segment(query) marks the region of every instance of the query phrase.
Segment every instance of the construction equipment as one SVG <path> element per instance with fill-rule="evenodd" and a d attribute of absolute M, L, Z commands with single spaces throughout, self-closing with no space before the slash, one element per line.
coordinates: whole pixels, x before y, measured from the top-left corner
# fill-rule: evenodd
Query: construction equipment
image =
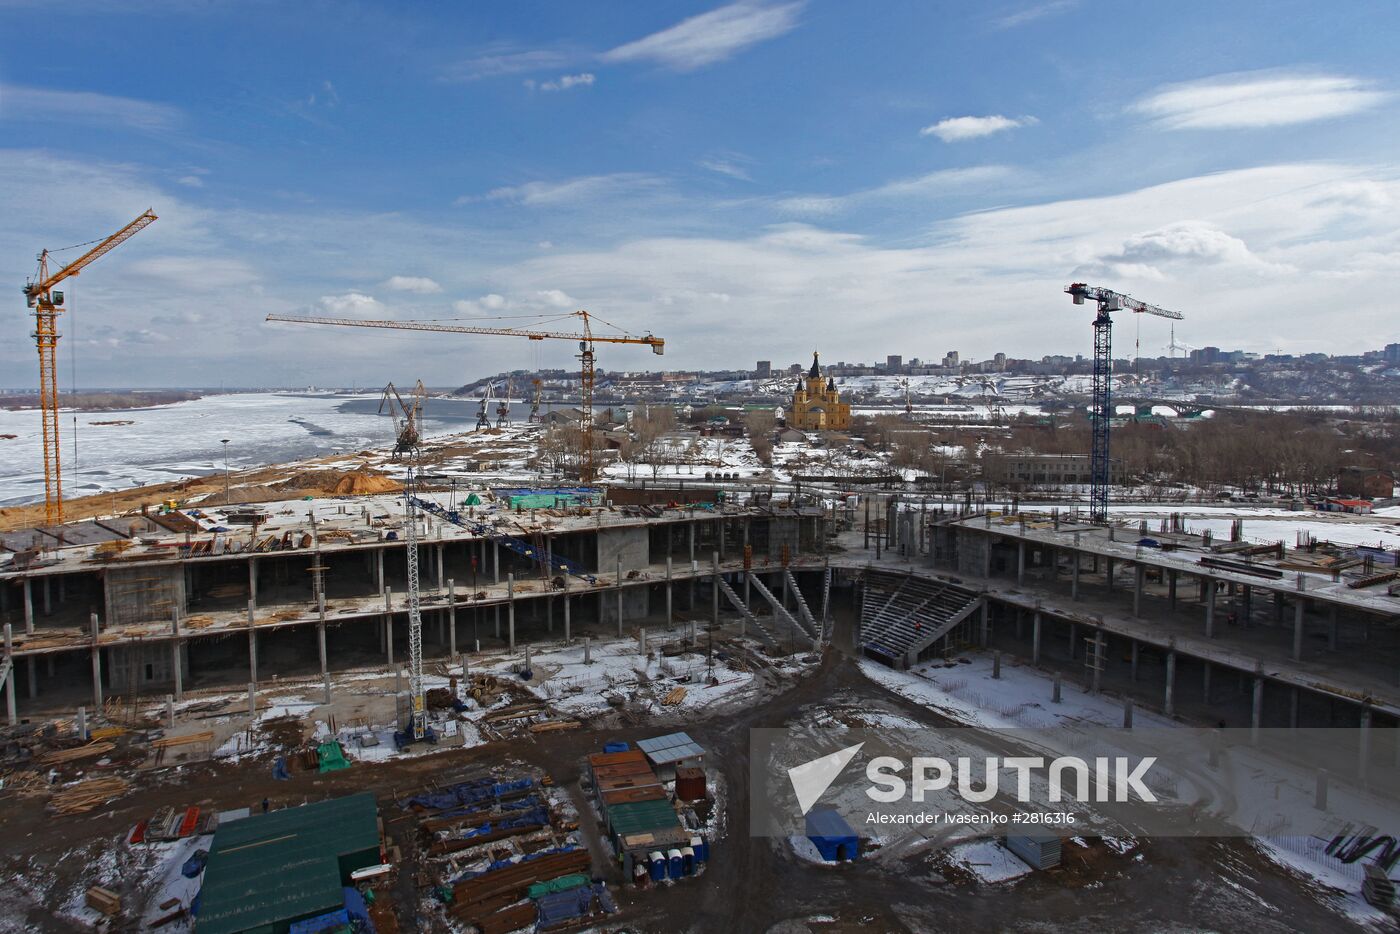
<path fill-rule="evenodd" d="M 407 605 L 409 624 L 409 679 L 410 713 L 405 729 L 395 734 L 396 745 L 400 747 L 422 741 L 435 742 L 435 737 L 427 724 L 427 711 L 424 683 L 422 641 L 422 625 L 419 588 L 418 502 L 417 485 L 421 468 L 415 453 L 409 457 L 404 486 L 407 580 Z"/>
<path fill-rule="evenodd" d="M 1083 305 L 1087 299 L 1096 302 L 1098 312 L 1093 322 L 1094 336 L 1094 363 L 1092 389 L 1091 424 L 1091 478 L 1090 521 L 1107 523 L 1108 494 L 1110 482 L 1110 446 L 1112 359 L 1111 348 L 1112 312 L 1124 310 L 1177 320 L 1184 318 L 1182 314 L 1140 301 L 1122 293 L 1081 283 L 1072 283 L 1064 289 L 1076 305 Z"/>
<path fill-rule="evenodd" d="M 44 249 L 38 255 L 38 269 L 35 277 L 29 280 L 22 290 L 36 320 L 34 336 L 38 350 L 40 375 L 40 400 L 45 483 L 45 523 L 52 526 L 63 522 L 60 446 L 55 351 L 58 340 L 57 317 L 64 303 L 64 293 L 53 288 L 73 276 L 157 219 L 152 210 L 148 210 L 115 233 L 100 241 L 77 259 L 55 272 L 49 273 L 50 250 Z"/>
<path fill-rule="evenodd" d="M 496 428 L 506 428 L 510 422 L 510 400 L 512 388 L 511 383 L 508 379 L 505 385 L 505 395 L 499 399 L 496 409 L 497 415 Z"/>
<path fill-rule="evenodd" d="M 398 461 L 403 456 L 415 457 L 419 454 L 422 435 L 422 413 L 426 390 L 421 380 L 416 383 L 410 402 L 406 402 L 391 381 L 384 390 L 378 414 L 384 414 L 386 405 L 394 419 L 396 438 L 390 460 Z"/>
<path fill-rule="evenodd" d="M 542 395 L 542 380 L 536 378 L 532 380 L 533 388 L 530 413 L 528 419 L 528 423 L 538 423 L 544 420 L 540 413 L 540 407 Z"/>
<path fill-rule="evenodd" d="M 592 407 L 595 372 L 595 343 L 641 344 L 650 346 L 655 354 L 664 354 L 664 339 L 648 334 L 638 336 L 625 333 L 614 335 L 595 335 L 592 330 L 592 321 L 608 324 L 585 310 L 580 310 L 557 317 L 579 318 L 582 323 L 580 333 L 512 328 L 453 325 L 423 320 L 368 320 L 306 316 L 268 315 L 266 321 L 438 332 L 514 336 L 537 340 L 556 339 L 577 341 L 579 346 L 580 376 L 580 411 L 579 426 L 581 445 L 579 476 L 583 483 L 593 482 L 597 470 Z"/>
<path fill-rule="evenodd" d="M 490 404 L 495 398 L 494 391 L 494 385 L 493 381 L 488 381 L 482 398 L 479 405 L 475 430 L 482 430 L 491 428 L 490 419 L 488 415 Z"/>

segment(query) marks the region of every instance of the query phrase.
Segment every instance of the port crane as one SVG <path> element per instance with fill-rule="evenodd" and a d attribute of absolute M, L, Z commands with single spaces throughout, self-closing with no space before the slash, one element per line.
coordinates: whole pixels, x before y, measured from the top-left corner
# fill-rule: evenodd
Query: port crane
<path fill-rule="evenodd" d="M 63 522 L 62 489 L 57 381 L 55 354 L 58 339 L 57 318 L 64 304 L 64 293 L 54 288 L 70 277 L 78 275 L 86 267 L 155 221 L 158 216 L 148 209 L 118 231 L 99 241 L 74 261 L 51 273 L 48 268 L 52 251 L 45 249 L 38 254 L 38 271 L 22 289 L 36 322 L 33 334 L 38 350 L 40 377 L 40 399 L 45 485 L 45 522 L 49 527 Z"/>
<path fill-rule="evenodd" d="M 494 382 L 488 380 L 482 398 L 479 403 L 476 426 L 474 430 L 488 430 L 492 426 L 488 413 L 491 403 L 495 400 L 494 389 Z"/>
<path fill-rule="evenodd" d="M 392 382 L 385 386 L 378 414 L 384 414 L 386 407 L 394 419 L 395 431 L 395 444 L 390 459 L 397 461 L 402 456 L 417 457 L 422 438 L 422 412 L 427 390 L 419 379 L 410 397 L 411 402 L 406 402 Z"/>
<path fill-rule="evenodd" d="M 525 337 L 530 340 L 569 340 L 578 342 L 580 367 L 580 410 L 579 427 L 581 447 L 579 474 L 582 483 L 592 483 L 597 471 L 595 440 L 593 436 L 593 396 L 595 373 L 595 343 L 648 345 L 657 355 L 664 354 L 664 339 L 653 335 L 609 334 L 593 334 L 593 321 L 608 324 L 585 310 L 580 310 L 561 316 L 580 319 L 580 332 L 497 327 L 455 325 L 427 320 L 382 320 L 280 315 L 267 315 L 266 321 L 404 330 Z"/>
<path fill-rule="evenodd" d="M 1184 319 L 1182 314 L 1140 301 L 1122 293 L 1081 283 L 1071 283 L 1064 290 L 1077 306 L 1093 300 L 1098 310 L 1093 322 L 1094 338 L 1094 362 L 1092 384 L 1090 472 L 1091 476 L 1090 519 L 1096 522 L 1107 522 L 1108 493 L 1111 479 L 1110 447 L 1112 357 L 1111 349 L 1112 313 L 1123 310 L 1175 320 Z"/>

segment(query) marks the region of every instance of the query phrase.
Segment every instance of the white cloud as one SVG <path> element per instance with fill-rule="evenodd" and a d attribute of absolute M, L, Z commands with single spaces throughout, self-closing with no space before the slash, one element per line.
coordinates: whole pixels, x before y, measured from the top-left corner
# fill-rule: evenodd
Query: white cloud
<path fill-rule="evenodd" d="M 564 308 L 573 307 L 578 303 L 566 293 L 557 289 L 538 290 L 535 294 L 540 301 L 549 306 L 556 308 Z"/>
<path fill-rule="evenodd" d="M 65 91 L 0 84 L 0 120 L 21 119 L 42 122 L 65 122 L 123 127 L 148 132 L 170 131 L 182 120 L 182 112 L 174 106 L 86 91 Z"/>
<path fill-rule="evenodd" d="M 604 175 L 584 176 L 557 182 L 535 181 L 516 186 L 506 186 L 491 190 L 483 198 L 489 201 L 508 201 L 530 206 L 554 206 L 589 202 L 605 197 L 659 187 L 661 183 L 656 177 L 641 173 L 614 173 Z M 482 199 L 476 196 L 458 198 L 457 204 L 471 203 Z"/>
<path fill-rule="evenodd" d="M 1034 117 L 1011 118 L 1001 115 L 990 115 L 986 116 L 967 116 L 944 119 L 919 131 L 922 136 L 934 135 L 944 142 L 953 142 L 979 138 L 1012 129 L 1039 123 Z"/>
<path fill-rule="evenodd" d="M 734 158 L 726 158 L 713 157 L 700 160 L 697 164 L 701 167 L 709 171 L 743 181 L 752 181 L 752 177 L 743 165 L 739 164 L 741 160 Z"/>
<path fill-rule="evenodd" d="M 369 295 L 354 291 L 350 291 L 339 295 L 322 296 L 318 301 L 319 308 L 331 316 L 362 318 L 370 319 L 388 317 L 386 307 Z"/>
<path fill-rule="evenodd" d="M 1220 75 L 1196 81 L 1163 86 L 1131 106 L 1130 110 L 1148 117 L 1161 127 L 1171 129 L 1259 128 L 1297 124 L 1355 114 L 1375 107 L 1392 98 L 1389 93 L 1375 89 L 1371 82 L 1348 76 L 1296 72 L 1265 71 Z"/>
<path fill-rule="evenodd" d="M 1388 331 L 1387 284 L 1400 266 L 1400 237 L 1386 213 L 1359 214 L 1400 195 L 1400 176 L 1373 168 L 1302 164 L 1264 167 L 1189 178 L 1113 195 L 970 213 L 936 224 L 918 246 L 882 244 L 850 231 L 789 223 L 746 237 L 641 237 L 605 249 L 543 253 L 491 274 L 514 295 L 555 288 L 576 295 L 608 295 L 604 316 L 629 330 L 651 330 L 667 339 L 670 365 L 732 366 L 735 348 L 713 334 L 734 312 L 716 310 L 726 295 L 731 308 L 742 308 L 746 340 L 766 357 L 797 359 L 815 345 L 851 360 L 886 354 L 890 333 L 919 333 L 931 313 L 952 313 L 965 295 L 976 295 L 977 311 L 938 336 L 940 346 L 907 351 L 923 357 L 959 345 L 967 354 L 1088 352 L 1088 319 L 1060 293 L 1077 268 L 1098 263 L 1102 284 L 1182 312 L 1216 345 L 1264 349 L 1280 333 L 1311 333 L 1317 350 L 1354 350 L 1359 335 Z M 1315 334 L 1316 309 L 1334 304 L 1338 288 L 1376 298 L 1348 308 L 1345 328 L 1332 335 Z"/>
<path fill-rule="evenodd" d="M 1010 29 L 1054 15 L 1072 10 L 1079 6 L 1079 0 L 1047 0 L 1047 2 L 1042 2 L 1002 16 L 993 21 L 993 25 L 1001 29 Z"/>
<path fill-rule="evenodd" d="M 833 215 L 854 206 L 873 201 L 896 199 L 923 199 L 986 186 L 991 183 L 1004 181 L 1013 176 L 1013 171 L 1007 167 L 998 165 L 987 165 L 934 171 L 921 176 L 893 181 L 877 187 L 841 196 L 796 196 L 779 199 L 776 204 L 780 211 L 801 216 L 824 216 Z"/>
<path fill-rule="evenodd" d="M 196 188 L 201 188 L 205 187 L 205 182 L 199 175 L 187 175 L 177 179 L 177 183 L 187 187 Z"/>
<path fill-rule="evenodd" d="M 802 1 L 773 5 L 749 2 L 734 3 L 687 19 L 673 26 L 603 53 L 602 60 L 609 63 L 650 61 L 678 70 L 691 70 L 726 59 L 755 44 L 783 35 L 796 27 L 799 14 L 806 2 Z"/>
<path fill-rule="evenodd" d="M 574 75 L 561 75 L 557 79 L 541 82 L 530 79 L 524 80 L 524 86 L 532 90 L 538 90 L 544 92 L 552 92 L 569 90 L 576 87 L 585 87 L 592 86 L 595 82 L 595 75 L 591 73 L 582 73 Z"/>
<path fill-rule="evenodd" d="M 1208 224 L 1190 221 L 1184 221 L 1127 237 L 1118 250 L 1106 253 L 1075 270 L 1075 276 L 1102 274 L 1143 278 L 1164 279 L 1173 267 L 1227 265 L 1259 274 L 1292 271 L 1287 266 L 1263 261 L 1250 250 L 1245 241 Z"/>
<path fill-rule="evenodd" d="M 473 81 L 485 78 L 511 75 L 534 71 L 541 71 L 563 67 L 570 59 L 562 52 L 551 50 L 518 50 L 513 48 L 498 46 L 467 59 L 450 65 L 441 73 L 446 81 Z"/>
<path fill-rule="evenodd" d="M 258 281 L 258 275 L 249 264 L 239 259 L 214 256 L 159 256 L 129 260 L 129 271 L 142 278 L 161 283 L 163 288 L 174 289 L 184 294 L 246 287 Z"/>
<path fill-rule="evenodd" d="M 383 283 L 384 287 L 392 290 L 424 295 L 429 294 L 436 294 L 442 292 L 442 288 L 440 284 L 431 278 L 394 275 Z"/>

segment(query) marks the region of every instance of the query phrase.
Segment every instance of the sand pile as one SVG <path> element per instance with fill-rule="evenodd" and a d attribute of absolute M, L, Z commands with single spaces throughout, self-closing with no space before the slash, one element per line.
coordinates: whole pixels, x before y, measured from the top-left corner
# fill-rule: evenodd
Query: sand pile
<path fill-rule="evenodd" d="M 396 492 L 401 490 L 400 484 L 381 474 L 363 468 L 351 471 L 344 471 L 329 469 L 300 471 L 286 481 L 284 486 L 308 492 L 330 495 L 358 495 Z"/>

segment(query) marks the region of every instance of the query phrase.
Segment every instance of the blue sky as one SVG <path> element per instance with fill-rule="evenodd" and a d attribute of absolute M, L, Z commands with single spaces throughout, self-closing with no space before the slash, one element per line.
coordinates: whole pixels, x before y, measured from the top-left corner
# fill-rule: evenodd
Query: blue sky
<path fill-rule="evenodd" d="M 374 317 L 525 317 L 584 308 L 629 329 L 665 336 L 669 367 L 751 366 L 754 359 L 925 357 L 1088 352 L 1088 316 L 1059 291 L 1077 277 L 1183 311 L 1179 341 L 1260 350 L 1353 352 L 1398 339 L 1393 285 L 1400 263 L 1396 37 L 1400 11 L 1393 3 L 1113 3 L 1096 0 L 978 3 L 886 2 L 383 4 L 175 2 L 0 4 L 0 205 L 0 281 L 14 285 L 11 313 L 0 317 L 0 386 L 33 385 L 37 367 L 19 289 L 38 251 L 104 236 L 151 205 L 162 219 L 72 282 L 63 357 L 81 385 L 457 383 L 497 368 L 571 365 L 568 345 L 263 325 L 266 312 Z M 1154 319 L 1120 325 L 1117 347 L 1162 353 L 1166 327 Z M 639 348 L 601 350 L 603 368 L 647 368 L 661 363 Z"/>

